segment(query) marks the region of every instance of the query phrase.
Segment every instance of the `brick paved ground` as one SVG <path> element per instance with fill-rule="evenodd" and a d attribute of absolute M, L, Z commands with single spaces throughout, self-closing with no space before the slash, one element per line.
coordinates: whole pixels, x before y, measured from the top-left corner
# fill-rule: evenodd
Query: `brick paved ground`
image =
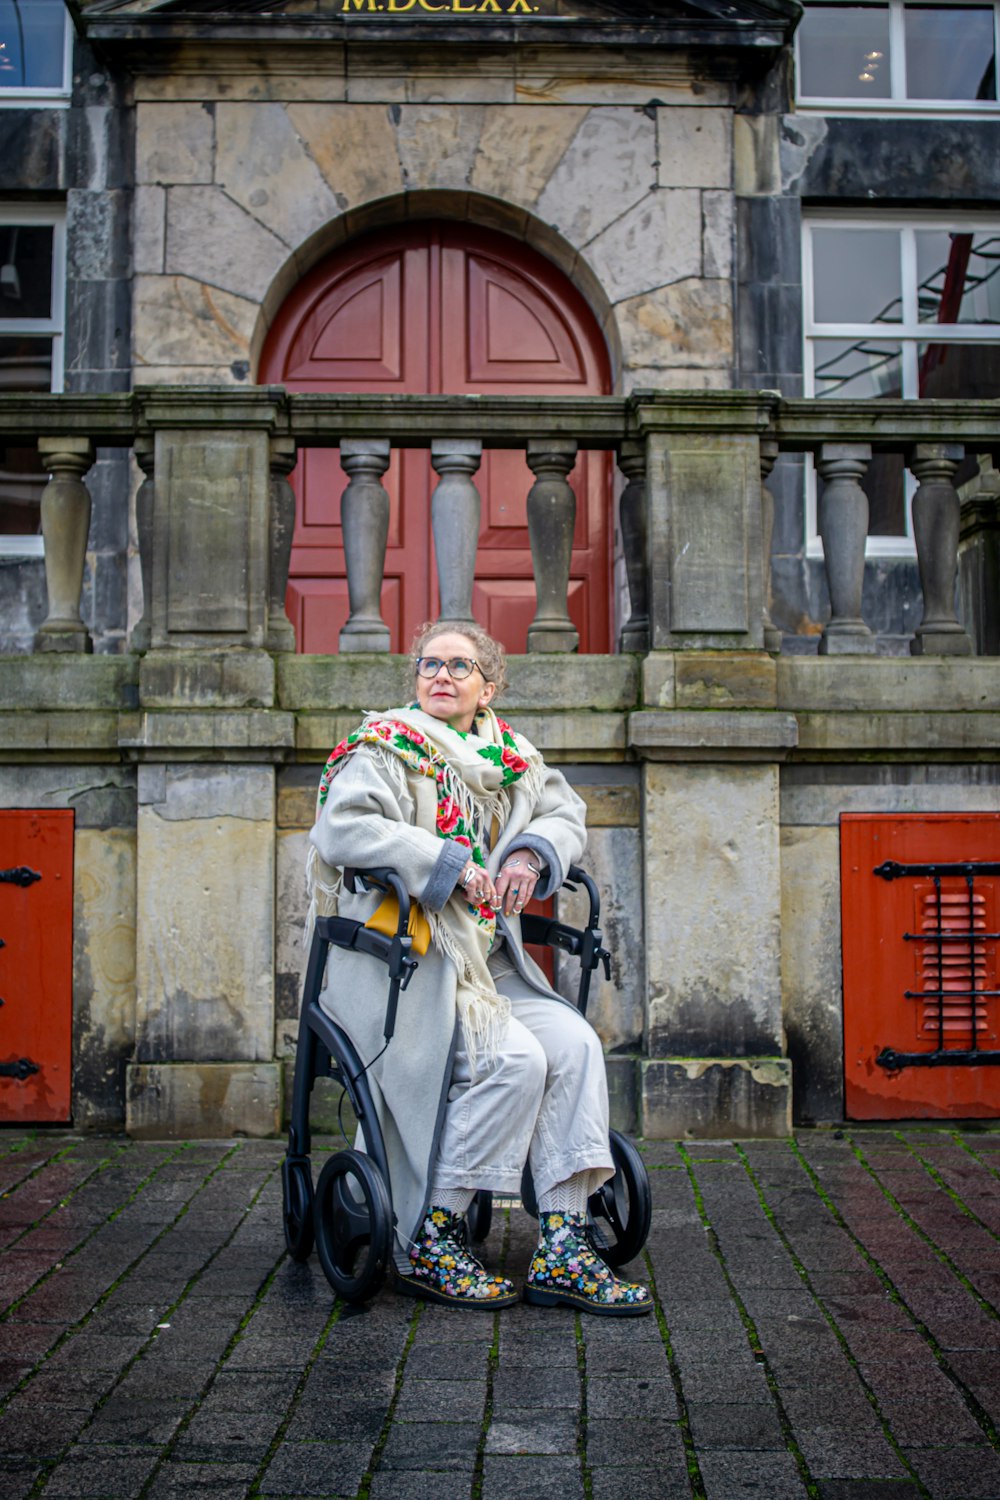
<path fill-rule="evenodd" d="M 820 1497 L 824 1500 L 990 1500 L 1000 1494 L 1000 1132 L 854 1130 L 801 1134 L 795 1142 L 650 1144 L 655 1213 L 643 1274 L 655 1284 L 659 1317 L 618 1323 L 522 1306 L 493 1316 L 462 1316 L 384 1293 L 362 1314 L 335 1304 L 315 1260 L 298 1267 L 281 1253 L 279 1143 L 135 1144 L 119 1139 L 0 1136 L 0 1447 L 2 1496 L 167 1498 L 198 1491 L 220 1500 L 248 1496 L 356 1496 L 376 1500 L 640 1500 Z M 518 1208 L 497 1216 L 486 1259 L 520 1274 L 532 1243 L 532 1224 Z"/>

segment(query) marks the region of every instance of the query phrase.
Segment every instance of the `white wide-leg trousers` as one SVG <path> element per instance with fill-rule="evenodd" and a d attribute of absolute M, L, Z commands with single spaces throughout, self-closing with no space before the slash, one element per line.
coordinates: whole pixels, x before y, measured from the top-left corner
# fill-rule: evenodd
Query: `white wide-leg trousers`
<path fill-rule="evenodd" d="M 557 1184 L 583 1171 L 592 1175 L 587 1187 L 588 1195 L 614 1173 L 609 1146 L 609 1110 L 604 1058 L 600 1040 L 588 1022 L 569 1006 L 540 996 L 514 973 L 497 980 L 497 988 L 510 999 L 512 1015 L 504 1041 L 492 1066 L 481 1063 L 474 1076 L 461 1045 L 455 1056 L 438 1157 L 431 1178 L 432 1199 L 434 1189 L 487 1189 L 504 1194 L 518 1194 L 524 1162 L 530 1162 L 536 1196 L 541 1197 Z"/>

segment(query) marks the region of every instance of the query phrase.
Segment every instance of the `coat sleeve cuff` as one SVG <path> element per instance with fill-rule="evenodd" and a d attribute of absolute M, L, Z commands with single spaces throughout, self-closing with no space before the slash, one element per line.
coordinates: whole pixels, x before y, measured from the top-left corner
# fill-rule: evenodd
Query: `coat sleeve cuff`
<path fill-rule="evenodd" d="M 533 899 L 546 900 L 560 888 L 565 878 L 565 872 L 561 861 L 553 845 L 547 839 L 528 833 L 517 838 L 518 847 L 532 850 L 544 867 L 540 876 L 534 892 Z"/>
<path fill-rule="evenodd" d="M 471 855 L 468 848 L 451 840 L 442 842 L 441 850 L 426 884 L 418 898 L 421 904 L 430 910 L 437 911 L 441 910 L 453 892 L 459 875 Z"/>

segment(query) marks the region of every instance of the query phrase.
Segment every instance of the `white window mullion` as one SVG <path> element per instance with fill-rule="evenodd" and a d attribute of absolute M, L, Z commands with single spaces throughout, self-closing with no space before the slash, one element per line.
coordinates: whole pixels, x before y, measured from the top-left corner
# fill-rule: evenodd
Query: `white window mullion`
<path fill-rule="evenodd" d="M 917 342 L 913 340 L 904 340 L 902 348 L 902 387 L 904 399 L 916 399 L 919 394 L 919 355 Z"/>
<path fill-rule="evenodd" d="M 903 323 L 901 331 L 910 336 L 914 336 L 919 326 L 919 314 L 917 284 L 917 262 L 915 233 L 913 227 L 905 227 L 900 230 L 900 249 Z"/>
<path fill-rule="evenodd" d="M 901 101 L 907 99 L 906 82 L 905 20 L 903 0 L 890 0 L 889 15 L 890 39 L 890 87 L 892 99 Z"/>

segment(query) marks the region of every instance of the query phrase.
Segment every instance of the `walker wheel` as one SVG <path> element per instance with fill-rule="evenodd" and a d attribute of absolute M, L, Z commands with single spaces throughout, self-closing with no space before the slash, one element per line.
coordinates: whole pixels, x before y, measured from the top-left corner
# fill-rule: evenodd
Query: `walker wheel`
<path fill-rule="evenodd" d="M 612 1268 L 622 1266 L 639 1253 L 645 1243 L 651 1224 L 652 1204 L 648 1175 L 640 1153 L 630 1140 L 615 1130 L 610 1130 L 610 1143 L 615 1172 L 588 1200 L 589 1238 L 596 1253 Z"/>
<path fill-rule="evenodd" d="M 482 1190 L 477 1192 L 466 1214 L 466 1224 L 470 1243 L 482 1243 L 488 1238 L 492 1221 L 493 1199 L 492 1191 Z"/>
<path fill-rule="evenodd" d="M 361 1303 L 373 1297 L 382 1285 L 391 1261 L 392 1245 L 392 1214 L 388 1192 L 378 1168 L 368 1156 L 352 1148 L 334 1154 L 324 1165 L 317 1184 L 313 1217 L 318 1254 L 325 1275 L 339 1297 L 350 1303 Z"/>
<path fill-rule="evenodd" d="M 285 1240 L 288 1251 L 293 1260 L 303 1262 L 309 1258 L 314 1244 L 313 1206 L 314 1196 L 310 1162 L 308 1158 L 294 1158 L 286 1156 L 282 1163 L 283 1209 L 283 1220 Z"/>

